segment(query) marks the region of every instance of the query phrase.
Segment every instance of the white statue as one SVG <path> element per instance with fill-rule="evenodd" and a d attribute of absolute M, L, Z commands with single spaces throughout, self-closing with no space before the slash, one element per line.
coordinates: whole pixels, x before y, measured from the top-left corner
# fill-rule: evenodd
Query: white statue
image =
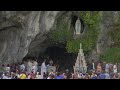
<path fill-rule="evenodd" d="M 47 68 L 45 64 L 45 61 L 44 61 L 41 66 L 41 75 L 43 79 L 43 73 L 45 72 L 46 73 L 47 72 Z"/>
<path fill-rule="evenodd" d="M 81 28 L 81 22 L 79 18 L 78 18 L 75 24 L 75 30 L 76 34 L 80 34 Z"/>

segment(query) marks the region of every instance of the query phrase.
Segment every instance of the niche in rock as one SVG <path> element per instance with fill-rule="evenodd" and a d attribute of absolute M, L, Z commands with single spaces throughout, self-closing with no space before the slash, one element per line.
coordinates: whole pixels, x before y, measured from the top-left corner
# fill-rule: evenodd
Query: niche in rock
<path fill-rule="evenodd" d="M 75 26 L 77 19 L 78 21 L 78 16 L 73 16 L 75 15 L 71 16 L 72 21 L 71 19 L 71 25 L 73 25 L 75 31 Z M 83 33 L 84 29 L 84 23 L 82 19 L 80 18 L 79 18 L 81 25 L 81 29 L 80 33 Z"/>

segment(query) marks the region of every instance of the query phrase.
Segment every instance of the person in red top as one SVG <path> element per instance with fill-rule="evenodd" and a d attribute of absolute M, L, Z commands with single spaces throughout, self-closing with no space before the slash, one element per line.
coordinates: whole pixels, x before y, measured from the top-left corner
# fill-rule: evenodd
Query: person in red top
<path fill-rule="evenodd" d="M 96 72 L 99 73 L 103 72 L 102 71 L 102 68 L 100 63 L 98 63 Z"/>
<path fill-rule="evenodd" d="M 32 71 L 30 75 L 31 75 L 31 79 L 35 79 L 35 75 L 33 71 Z"/>

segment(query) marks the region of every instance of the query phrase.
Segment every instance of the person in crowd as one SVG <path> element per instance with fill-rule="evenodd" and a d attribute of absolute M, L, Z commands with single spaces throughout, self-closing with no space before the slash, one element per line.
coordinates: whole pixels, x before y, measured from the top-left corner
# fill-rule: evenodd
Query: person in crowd
<path fill-rule="evenodd" d="M 46 59 L 43 62 L 41 66 L 41 75 L 43 79 L 43 74 L 46 75 L 47 71 L 46 63 L 45 62 L 46 62 Z M 45 73 L 45 74 L 44 73 Z"/>
<path fill-rule="evenodd" d="M 36 79 L 42 79 L 41 75 L 38 71 L 37 74 L 35 78 Z"/>
<path fill-rule="evenodd" d="M 95 70 L 95 64 L 93 59 L 92 62 L 92 70 Z"/>
<path fill-rule="evenodd" d="M 53 61 L 54 60 L 50 59 L 49 64 L 49 66 L 53 66 Z"/>
<path fill-rule="evenodd" d="M 113 65 L 110 61 L 109 66 L 109 73 L 112 73 L 113 71 Z"/>
<path fill-rule="evenodd" d="M 106 77 L 106 75 L 105 74 L 101 72 L 98 77 L 98 79 L 105 79 Z"/>
<path fill-rule="evenodd" d="M 56 77 L 54 78 L 57 79 L 64 79 L 64 77 L 61 72 L 58 72 Z"/>
<path fill-rule="evenodd" d="M 105 68 L 105 72 L 108 72 L 109 74 L 109 63 L 106 63 Z"/>
<path fill-rule="evenodd" d="M 67 79 L 70 79 L 71 75 L 71 74 L 67 68 L 65 74 L 67 75 Z"/>
<path fill-rule="evenodd" d="M 3 74 L 3 78 L 1 79 L 9 79 L 8 75 L 10 75 L 6 72 L 7 73 Z"/>
<path fill-rule="evenodd" d="M 97 79 L 97 74 L 94 72 L 92 72 L 91 79 Z"/>
<path fill-rule="evenodd" d="M 25 63 L 19 64 L 20 63 L 5 64 L 1 65 L 0 75 L 0 79 L 120 79 L 120 74 L 118 66 L 118 63 L 112 64 L 110 61 L 109 63 L 103 62 L 96 62 L 96 64 L 95 64 L 93 60 L 92 59 L 92 63 L 89 66 L 89 68 L 87 72 L 84 72 L 74 71 L 74 74 L 71 69 L 66 69 L 70 65 L 66 66 L 68 65 L 62 66 L 60 64 L 59 70 L 54 70 L 52 67 L 51 71 L 48 71 L 47 67 L 46 66 L 45 59 L 44 62 L 41 64 L 39 64 L 39 69 L 38 66 L 37 61 L 32 61 L 35 59 L 28 59 L 30 60 L 26 62 L 26 65 Z M 52 65 L 53 67 L 53 65 L 52 61 L 51 64 L 49 61 L 50 65 Z M 17 66 L 21 66 L 20 68 Z M 97 67 L 95 66 L 96 65 L 97 65 Z M 42 75 L 41 73 L 42 71 Z M 103 67 L 105 68 L 102 68 Z"/>
<path fill-rule="evenodd" d="M 47 75 L 44 71 L 43 73 L 43 75 L 42 79 L 47 79 Z"/>
<path fill-rule="evenodd" d="M 22 72 L 19 77 L 19 79 L 26 79 L 27 77 L 25 73 L 26 72 Z"/>
<path fill-rule="evenodd" d="M 35 75 L 36 72 L 36 67 L 33 62 L 32 66 L 32 70 Z"/>
<path fill-rule="evenodd" d="M 110 79 L 110 76 L 109 71 L 106 71 L 105 75 L 105 79 Z"/>
<path fill-rule="evenodd" d="M 15 78 L 18 79 L 19 79 L 20 75 L 19 76 L 19 72 L 16 68 Z"/>
<path fill-rule="evenodd" d="M 10 65 L 8 63 L 6 67 L 6 72 L 10 73 Z"/>
<path fill-rule="evenodd" d="M 96 74 L 100 74 L 102 72 L 102 68 L 100 63 L 98 63 L 96 72 L 98 73 Z"/>
<path fill-rule="evenodd" d="M 116 74 L 115 72 L 112 78 L 113 79 L 119 79 L 117 72 Z"/>
<path fill-rule="evenodd" d="M 117 64 L 118 63 L 114 64 L 113 69 L 113 73 L 117 73 Z"/>

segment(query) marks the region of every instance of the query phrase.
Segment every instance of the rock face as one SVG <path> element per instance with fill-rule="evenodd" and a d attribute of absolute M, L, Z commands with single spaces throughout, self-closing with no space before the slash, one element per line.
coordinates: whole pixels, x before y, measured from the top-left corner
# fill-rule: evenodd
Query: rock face
<path fill-rule="evenodd" d="M 1 11 L 0 14 L 0 63 L 8 63 L 21 62 L 24 56 L 25 57 L 28 53 L 28 49 L 29 49 L 31 54 L 33 48 L 35 49 L 33 50 L 35 54 L 37 54 L 36 51 L 39 51 L 36 49 L 41 49 L 39 48 L 35 48 L 38 45 L 38 47 L 44 48 L 41 46 L 39 46 L 46 38 L 46 33 L 50 31 L 50 30 L 54 24 L 55 21 L 57 17 L 58 16 L 64 12 L 54 11 Z M 35 41 L 32 40 L 36 39 L 35 40 Z"/>
<path fill-rule="evenodd" d="M 100 54 L 102 54 L 105 50 L 107 48 L 112 44 L 112 42 L 109 36 L 108 35 L 109 29 L 110 31 L 110 26 L 111 26 L 118 21 L 119 15 L 118 13 L 120 12 L 112 11 L 102 11 L 104 12 L 100 12 L 101 16 L 101 20 L 99 25 L 100 27 L 100 32 L 98 36 L 98 41 L 97 41 L 95 50 L 93 50 L 90 54 L 88 58 L 90 60 L 95 59 L 93 60 L 98 60 L 99 53 Z"/>
<path fill-rule="evenodd" d="M 57 19 L 59 17 L 65 13 L 71 13 L 69 14 L 79 15 L 79 12 L 71 12 L 73 13 L 62 11 L 1 11 L 0 14 L 0 63 L 8 63 L 21 62 L 23 58 L 27 55 L 34 56 L 38 56 L 40 52 L 44 52 L 44 51 L 48 44 L 47 37 L 48 32 L 50 32 L 51 28 L 54 26 Z M 97 53 L 101 53 L 109 44 L 108 38 L 106 34 L 109 29 L 108 28 L 110 24 L 111 26 L 111 22 L 113 22 L 117 20 L 116 15 L 117 17 L 117 13 L 115 12 L 110 11 L 108 12 L 101 12 L 102 18 L 100 25 L 101 29 L 99 36 L 98 41 L 96 45 L 97 49 L 96 48 Z M 94 53 L 88 58 L 90 58 L 95 55 Z"/>

